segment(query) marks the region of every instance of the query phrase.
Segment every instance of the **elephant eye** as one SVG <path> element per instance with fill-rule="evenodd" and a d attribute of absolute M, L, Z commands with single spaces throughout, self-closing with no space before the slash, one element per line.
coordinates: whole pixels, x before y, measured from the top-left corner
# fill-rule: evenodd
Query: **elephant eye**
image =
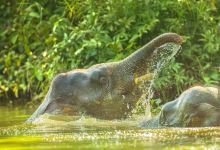
<path fill-rule="evenodd" d="M 102 76 L 102 78 L 101 76 L 99 80 L 101 84 L 107 84 L 107 82 L 108 82 L 106 77 Z"/>

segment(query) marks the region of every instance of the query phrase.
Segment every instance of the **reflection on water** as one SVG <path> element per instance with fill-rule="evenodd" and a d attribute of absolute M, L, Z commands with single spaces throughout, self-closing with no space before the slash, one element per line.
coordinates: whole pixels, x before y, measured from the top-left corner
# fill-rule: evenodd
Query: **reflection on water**
<path fill-rule="evenodd" d="M 138 123 L 141 119 L 141 117 L 137 119 L 117 120 L 112 121 L 98 120 L 94 118 L 77 116 L 75 117 L 44 115 L 32 125 L 23 123 L 29 115 L 24 110 L 16 109 L 9 109 L 5 107 L 1 107 L 0 112 L 0 149 L 20 149 L 24 150 L 41 149 L 43 150 L 48 149 L 172 149 L 220 149 L 220 128 L 178 128 L 156 129 L 143 129 L 138 127 Z"/>
<path fill-rule="evenodd" d="M 10 107 L 6 107 L 0 106 L 0 127 L 2 127 L 6 126 L 19 124 L 23 122 L 29 115 L 32 112 L 29 112 L 25 109 L 14 108 Z"/>

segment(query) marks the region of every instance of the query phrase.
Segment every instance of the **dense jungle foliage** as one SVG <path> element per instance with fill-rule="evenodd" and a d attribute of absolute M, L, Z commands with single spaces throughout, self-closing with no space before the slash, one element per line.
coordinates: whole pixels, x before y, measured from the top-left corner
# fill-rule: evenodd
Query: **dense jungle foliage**
<path fill-rule="evenodd" d="M 25 103 L 31 99 L 33 101 L 42 99 L 48 89 L 49 84 L 55 74 L 75 68 L 84 68 L 98 63 L 116 61 L 124 58 L 159 34 L 167 32 L 175 32 L 183 36 L 185 40 L 180 54 L 170 62 L 170 64 L 161 72 L 159 77 L 156 82 L 156 91 L 155 100 L 152 100 L 152 105 L 157 107 L 160 102 L 170 101 L 184 90 L 193 85 L 219 85 L 220 79 L 220 2 L 216 0 L 113 0 L 40 0 L 36 1 L 26 0 L 2 0 L 0 3 L 0 65 L 0 103 Z"/>

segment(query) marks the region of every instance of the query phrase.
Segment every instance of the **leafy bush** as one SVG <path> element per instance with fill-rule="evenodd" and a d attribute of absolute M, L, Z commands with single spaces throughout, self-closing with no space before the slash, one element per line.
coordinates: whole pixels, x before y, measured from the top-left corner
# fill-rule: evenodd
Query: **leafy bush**
<path fill-rule="evenodd" d="M 155 97 L 160 98 L 165 102 L 171 100 L 188 87 L 195 84 L 218 84 L 220 80 L 219 68 L 220 60 L 220 52 L 219 48 L 220 42 L 220 16 L 220 6 L 219 2 L 214 0 L 208 1 L 203 1 L 191 0 L 193 1 L 181 0 L 176 1 L 170 0 L 165 1 L 155 0 L 131 0 L 127 1 L 119 0 L 65 0 L 61 1 L 51 0 L 44 0 L 34 1 L 22 0 L 18 1 L 14 0 L 6 1 L 1 1 L 0 13 L 3 14 L 0 20 L 0 56 L 0 94 L 1 102 L 9 102 L 8 99 L 13 99 L 21 97 L 32 98 L 37 95 L 37 99 L 42 98 L 48 88 L 49 83 L 55 74 L 75 68 L 87 67 L 97 63 L 119 60 L 127 56 L 159 34 L 166 32 L 175 32 L 184 36 L 185 40 L 182 51 L 161 73 L 156 83 L 156 93 Z"/>

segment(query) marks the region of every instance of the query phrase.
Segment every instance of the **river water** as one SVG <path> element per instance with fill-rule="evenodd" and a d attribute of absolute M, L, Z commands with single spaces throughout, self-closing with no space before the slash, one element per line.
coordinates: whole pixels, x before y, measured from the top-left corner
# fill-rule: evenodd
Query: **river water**
<path fill-rule="evenodd" d="M 102 120 L 98 120 L 94 118 L 83 116 L 76 116 L 72 117 L 62 116 L 56 116 L 44 115 L 33 124 L 24 124 L 25 120 L 29 117 L 31 112 L 28 112 L 23 109 L 15 108 L 0 107 L 0 150 L 30 150 L 39 149 L 43 150 L 50 149 L 109 149 L 158 149 L 175 149 L 179 150 L 198 149 L 220 149 L 220 127 L 210 128 L 175 128 L 153 129 L 145 129 L 138 126 L 142 117 L 134 117 L 137 119 L 116 120 L 112 121 Z"/>

